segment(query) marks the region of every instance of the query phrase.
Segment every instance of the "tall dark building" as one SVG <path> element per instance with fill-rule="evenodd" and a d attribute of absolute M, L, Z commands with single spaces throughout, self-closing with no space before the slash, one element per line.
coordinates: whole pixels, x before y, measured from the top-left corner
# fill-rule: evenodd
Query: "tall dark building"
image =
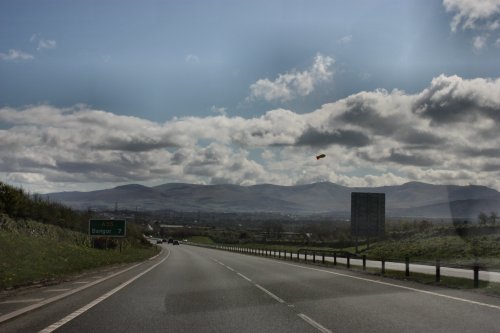
<path fill-rule="evenodd" d="M 351 192 L 351 235 L 358 237 L 383 237 L 385 234 L 385 193 L 371 193 Z"/>

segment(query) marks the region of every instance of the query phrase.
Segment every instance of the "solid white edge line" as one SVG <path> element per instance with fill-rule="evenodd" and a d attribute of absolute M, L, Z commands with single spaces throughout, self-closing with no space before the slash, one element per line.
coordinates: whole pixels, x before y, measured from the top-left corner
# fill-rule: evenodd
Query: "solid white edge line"
<path fill-rule="evenodd" d="M 302 313 L 299 313 L 298 316 L 306 322 L 323 333 L 333 333 L 332 331 L 326 328 L 312 319 L 306 315 Z"/>
<path fill-rule="evenodd" d="M 0 304 L 7 304 L 24 303 L 29 303 L 38 302 L 44 300 L 44 298 L 36 298 L 34 299 L 25 299 L 9 300 L 0 302 Z"/>
<path fill-rule="evenodd" d="M 108 298 L 128 285 L 152 270 L 164 262 L 170 256 L 170 251 L 166 257 L 159 262 L 149 268 L 115 288 L 91 302 L 70 314 L 53 324 L 38 332 L 41 333 L 48 333 L 52 332 L 87 311 L 91 308 Z"/>
<path fill-rule="evenodd" d="M 109 279 L 126 272 L 144 263 L 145 262 L 141 262 L 123 270 L 112 274 L 103 278 L 77 288 L 73 289 L 69 292 L 52 297 L 40 302 L 18 310 L 8 313 L 4 315 L 0 316 L 0 323 L 4 322 L 13 318 L 41 307 L 81 291 Z M 159 254 L 155 256 L 156 258 Z"/>
<path fill-rule="evenodd" d="M 285 301 L 268 290 L 258 284 L 254 284 L 255 286 L 267 294 L 280 303 L 285 303 Z"/>
<path fill-rule="evenodd" d="M 454 300 L 487 307 L 496 309 L 500 311 L 500 306 L 471 300 L 463 298 L 441 294 L 436 292 L 428 291 L 411 287 L 408 287 L 372 279 L 364 278 L 341 273 L 334 272 L 326 270 L 309 267 L 293 264 L 276 261 L 275 262 L 285 265 L 311 270 L 322 272 L 339 276 L 360 280 L 398 288 L 412 291 L 426 294 L 440 297 Z"/>
<path fill-rule="evenodd" d="M 235 272 L 236 271 L 232 268 L 226 265 L 224 266 L 231 271 Z"/>
<path fill-rule="evenodd" d="M 60 289 L 53 289 L 43 290 L 42 292 L 46 293 L 53 292 L 59 292 L 68 291 L 72 289 L 70 288 L 64 288 Z"/>
<path fill-rule="evenodd" d="M 244 275 L 238 272 L 237 274 L 241 277 L 248 281 L 248 282 L 252 282 L 252 280 Z"/>

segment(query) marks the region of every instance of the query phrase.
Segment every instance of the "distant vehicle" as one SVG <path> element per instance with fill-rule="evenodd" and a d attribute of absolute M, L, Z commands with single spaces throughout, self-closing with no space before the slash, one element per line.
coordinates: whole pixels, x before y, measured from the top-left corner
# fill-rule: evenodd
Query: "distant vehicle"
<path fill-rule="evenodd" d="M 189 240 L 185 239 L 184 238 L 183 242 L 187 242 Z"/>
<path fill-rule="evenodd" d="M 169 244 L 174 242 L 175 241 L 171 238 L 169 238 L 168 241 Z"/>
<path fill-rule="evenodd" d="M 158 244 L 162 244 L 162 240 L 159 239 L 155 242 Z"/>
<path fill-rule="evenodd" d="M 167 242 L 167 240 L 166 239 L 162 239 L 162 242 Z"/>
<path fill-rule="evenodd" d="M 175 240 L 173 241 L 173 245 L 180 245 L 179 241 Z"/>

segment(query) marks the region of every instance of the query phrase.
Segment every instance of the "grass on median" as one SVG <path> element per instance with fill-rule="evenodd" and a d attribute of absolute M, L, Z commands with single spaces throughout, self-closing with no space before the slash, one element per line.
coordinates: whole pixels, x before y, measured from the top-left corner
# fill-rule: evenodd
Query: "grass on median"
<path fill-rule="evenodd" d="M 188 240 L 188 241 L 193 243 L 202 244 L 209 244 L 211 245 L 216 243 L 209 237 L 207 236 L 193 236 L 186 239 Z"/>

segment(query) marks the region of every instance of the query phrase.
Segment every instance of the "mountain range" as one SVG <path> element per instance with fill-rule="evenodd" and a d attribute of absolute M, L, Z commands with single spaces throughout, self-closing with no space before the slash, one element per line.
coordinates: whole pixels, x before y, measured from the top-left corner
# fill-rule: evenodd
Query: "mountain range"
<path fill-rule="evenodd" d="M 255 212 L 305 214 L 326 213 L 349 217 L 351 192 L 373 192 L 386 194 L 386 215 L 394 217 L 465 218 L 476 218 L 480 212 L 500 212 L 500 192 L 484 186 L 435 185 L 418 182 L 411 182 L 401 185 L 377 187 L 347 187 L 327 182 L 322 182 L 307 185 L 285 186 L 266 184 L 249 186 L 229 185 L 203 185 L 179 183 L 172 183 L 151 187 L 136 184 L 124 185 L 109 189 L 86 192 L 62 192 L 45 194 L 50 200 L 62 203 L 76 209 L 85 210 L 89 208 L 103 210 L 122 209 L 146 211 L 159 211 L 164 210 L 218 212 Z"/>

